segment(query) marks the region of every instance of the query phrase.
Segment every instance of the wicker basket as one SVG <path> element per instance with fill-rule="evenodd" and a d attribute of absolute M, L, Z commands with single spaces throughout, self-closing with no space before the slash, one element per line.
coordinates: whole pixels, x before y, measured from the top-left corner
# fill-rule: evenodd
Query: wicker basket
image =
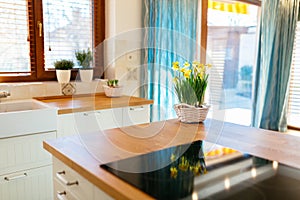
<path fill-rule="evenodd" d="M 175 103 L 174 108 L 178 117 L 181 122 L 188 123 L 197 123 L 201 122 L 205 120 L 208 112 L 209 110 L 209 106 L 206 105 L 201 107 L 197 107 L 182 103 L 180 104 L 176 104 Z"/>

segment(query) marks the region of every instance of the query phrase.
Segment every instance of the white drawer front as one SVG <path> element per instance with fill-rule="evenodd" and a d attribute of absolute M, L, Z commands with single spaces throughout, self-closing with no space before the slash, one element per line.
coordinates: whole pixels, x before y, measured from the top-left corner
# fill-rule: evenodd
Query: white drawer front
<path fill-rule="evenodd" d="M 150 118 L 149 105 L 143 105 L 141 106 L 135 106 L 127 107 L 123 109 L 123 126 L 128 126 L 138 124 L 148 123 L 150 120 Z"/>
<path fill-rule="evenodd" d="M 47 166 L 45 167 L 37 168 L 4 175 L 0 176 L 0 200 L 53 200 L 52 191 L 53 187 L 52 178 L 52 166 Z"/>
<path fill-rule="evenodd" d="M 79 113 L 77 114 L 75 118 L 78 131 L 83 133 L 109 129 L 114 128 L 121 127 L 122 125 L 122 108 L 116 108 L 114 109 L 98 110 L 94 111 Z"/>
<path fill-rule="evenodd" d="M 57 159 L 53 157 L 53 170 L 54 182 L 58 182 L 61 186 L 63 186 L 65 192 L 76 199 L 92 199 L 93 197 L 93 185 L 88 181 L 76 172 L 67 166 Z M 56 197 L 58 191 L 54 191 L 56 192 Z M 60 189 L 59 192 L 61 192 Z"/>
<path fill-rule="evenodd" d="M 70 135 L 79 134 L 83 134 L 103 130 L 120 127 L 122 126 L 122 108 L 117 108 L 113 109 L 98 110 L 94 111 L 82 112 L 60 115 L 58 117 L 58 137 L 66 136 Z"/>
<path fill-rule="evenodd" d="M 20 137 L 15 137 L 3 139 L 0 140 L 0 175 L 14 172 L 30 168 L 38 167 L 42 165 L 47 165 L 51 164 L 51 156 L 47 151 L 43 149 L 43 141 L 47 139 L 51 139 L 56 137 L 56 132 L 49 132 L 47 133 L 43 133 L 31 135 L 28 135 Z"/>
<path fill-rule="evenodd" d="M 67 188 L 56 179 L 54 179 L 54 199 L 57 200 L 76 200 L 76 199 L 72 194 L 72 193 L 67 190 Z"/>

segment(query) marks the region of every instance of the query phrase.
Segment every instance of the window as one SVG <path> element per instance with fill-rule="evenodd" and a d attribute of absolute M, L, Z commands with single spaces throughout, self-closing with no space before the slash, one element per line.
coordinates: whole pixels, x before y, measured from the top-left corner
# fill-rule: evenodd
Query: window
<path fill-rule="evenodd" d="M 0 55 L 1 71 L 6 73 L 13 72 L 24 72 L 22 73 L 30 72 L 30 67 L 29 46 L 28 35 L 29 31 L 28 24 L 27 0 L 9 1 L 5 2 L 2 0 L 0 3 L 0 8 L 1 16 L 0 21 L 1 25 L 0 27 L 1 37 L 0 39 L 1 51 Z"/>
<path fill-rule="evenodd" d="M 0 60 L 0 81 L 24 81 L 47 80 L 56 80 L 55 73 L 53 69 L 53 61 L 61 59 L 71 59 L 76 63 L 74 54 L 75 50 L 90 48 L 92 49 L 101 43 L 104 39 L 104 0 L 83 0 L 79 1 L 75 0 L 0 0 L 1 22 L 2 26 L 0 28 L 2 36 L 0 40 L 1 49 Z M 99 76 L 101 71 L 101 62 L 96 58 L 94 59 L 95 75 Z M 77 70 L 72 70 L 72 75 L 74 79 Z"/>
<path fill-rule="evenodd" d="M 74 50 L 92 48 L 93 35 L 92 28 L 92 6 L 90 0 L 85 0 L 74 2 L 74 0 L 43 0 L 44 30 L 45 39 L 44 37 L 45 56 L 45 69 L 48 70 L 53 68 L 53 62 L 58 59 L 72 59 L 76 64 L 76 60 L 74 58 Z"/>
<path fill-rule="evenodd" d="M 292 62 L 291 71 L 290 87 L 289 92 L 289 96 L 288 115 L 288 125 L 294 127 L 300 128 L 300 123 L 299 125 L 300 119 L 300 22 L 297 22 L 296 34 L 295 35 L 294 46 Z"/>
<path fill-rule="evenodd" d="M 252 93 L 252 85 L 254 67 L 256 63 L 257 35 L 257 30 L 259 18 L 259 3 L 256 5 L 244 3 L 244 1 L 232 1 L 226 0 L 218 1 L 214 1 L 208 0 L 207 27 L 207 54 L 209 62 L 212 62 L 213 66 L 210 83 L 211 87 L 210 95 L 213 100 L 212 104 L 215 106 L 217 111 L 225 112 L 225 121 L 246 125 L 250 125 L 251 121 Z"/>

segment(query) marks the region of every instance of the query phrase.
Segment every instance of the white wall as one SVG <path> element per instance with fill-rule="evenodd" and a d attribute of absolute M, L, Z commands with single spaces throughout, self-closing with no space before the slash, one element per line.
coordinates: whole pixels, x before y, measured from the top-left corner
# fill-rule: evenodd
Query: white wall
<path fill-rule="evenodd" d="M 116 78 L 120 79 L 120 83 L 125 86 L 125 94 L 138 96 L 138 88 L 140 72 L 139 70 L 140 64 L 140 46 L 143 39 L 140 30 L 138 29 L 142 27 L 142 0 L 106 0 L 106 6 L 105 10 L 106 14 L 106 41 L 104 45 L 107 47 L 107 60 L 109 60 L 108 70 L 106 70 L 106 78 Z M 11 96 L 6 99 L 1 99 L 1 101 L 32 98 L 33 97 L 62 95 L 62 87 L 58 82 L 54 81 L 52 82 L 17 83 L 0 83 L 0 90 L 7 90 L 11 92 Z M 90 83 L 72 82 L 72 83 L 76 89 L 76 94 L 103 92 L 102 83 L 98 81 L 94 81 Z"/>
<path fill-rule="evenodd" d="M 139 0 L 106 0 L 106 38 L 105 42 L 106 56 L 106 62 L 105 78 L 109 79 L 114 78 L 120 79 L 120 83 L 125 86 L 124 94 L 138 96 L 139 94 L 140 73 L 141 61 L 141 55 L 140 50 L 143 42 L 143 38 L 141 32 L 143 16 L 142 15 L 142 5 L 143 1 Z"/>

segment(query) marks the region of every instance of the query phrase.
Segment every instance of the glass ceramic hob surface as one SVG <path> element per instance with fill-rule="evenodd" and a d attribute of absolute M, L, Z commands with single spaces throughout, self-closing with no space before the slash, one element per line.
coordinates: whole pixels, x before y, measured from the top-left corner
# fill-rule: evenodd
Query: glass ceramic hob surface
<path fill-rule="evenodd" d="M 203 152 L 204 147 L 208 142 L 197 141 L 191 144 L 181 145 L 134 157 L 125 159 L 102 165 L 100 166 L 123 180 L 145 192 L 156 199 L 211 199 L 250 200 L 287 199 L 292 200 L 300 199 L 300 170 L 298 169 L 283 165 L 275 161 L 271 161 L 253 156 L 225 148 L 218 148 L 210 152 Z"/>

